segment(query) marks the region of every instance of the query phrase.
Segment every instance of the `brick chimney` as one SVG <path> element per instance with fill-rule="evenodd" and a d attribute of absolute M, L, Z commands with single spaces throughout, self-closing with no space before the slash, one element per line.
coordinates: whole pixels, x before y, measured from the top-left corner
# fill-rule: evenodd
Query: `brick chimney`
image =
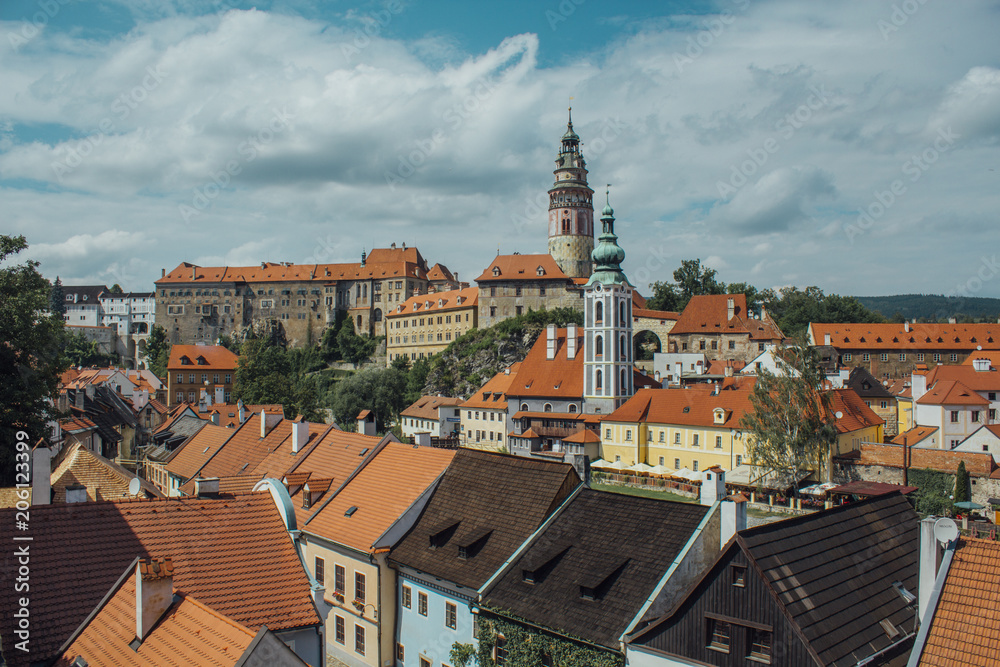
<path fill-rule="evenodd" d="M 137 565 L 136 574 L 136 638 L 141 642 L 146 638 L 153 627 L 173 603 L 173 566 L 171 558 L 158 558 L 144 559 L 140 558 Z"/>

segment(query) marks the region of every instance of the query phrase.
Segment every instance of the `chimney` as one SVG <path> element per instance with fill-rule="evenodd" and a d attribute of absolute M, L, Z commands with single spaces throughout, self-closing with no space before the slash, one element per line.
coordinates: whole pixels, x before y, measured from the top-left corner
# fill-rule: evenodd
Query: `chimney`
<path fill-rule="evenodd" d="M 173 603 L 173 566 L 171 558 L 158 558 L 146 559 L 140 558 L 136 569 L 136 638 L 141 642 L 148 636 L 149 632 Z"/>
<path fill-rule="evenodd" d="M 727 364 L 724 368 L 724 377 L 733 377 L 734 371 L 734 369 L 732 365 Z"/>
<path fill-rule="evenodd" d="M 713 467 L 703 471 L 701 475 L 702 482 L 700 496 L 700 504 L 704 506 L 710 506 L 722 499 L 726 496 L 725 485 L 725 473 L 721 468 Z"/>
<path fill-rule="evenodd" d="M 260 415 L 260 438 L 262 439 L 266 437 L 267 431 L 266 424 L 267 426 L 266 414 L 266 410 L 262 408 Z"/>
<path fill-rule="evenodd" d="M 727 299 L 727 322 L 733 319 L 735 315 L 735 299 L 731 297 Z"/>
<path fill-rule="evenodd" d="M 94 398 L 95 394 L 95 387 L 91 384 L 87 384 L 84 389 L 85 395 L 89 398 Z"/>
<path fill-rule="evenodd" d="M 210 402 L 205 388 L 201 388 L 199 392 L 199 396 L 198 413 L 206 413 Z"/>
<path fill-rule="evenodd" d="M 67 504 L 72 503 L 80 503 L 87 502 L 87 486 L 80 484 L 73 484 L 65 488 L 65 501 Z"/>
<path fill-rule="evenodd" d="M 941 562 L 942 548 L 947 549 L 957 543 L 957 539 L 959 532 L 956 524 L 951 519 L 934 517 L 927 517 L 920 522 L 918 575 L 918 603 L 917 612 L 923 624 L 929 621 L 925 614 L 932 611 L 928 608 Z"/>
<path fill-rule="evenodd" d="M 574 322 L 567 326 L 567 358 L 570 360 L 574 360 L 577 352 L 577 326 Z"/>
<path fill-rule="evenodd" d="M 218 411 L 214 411 L 210 416 L 210 420 L 212 424 L 216 425 L 220 425 L 220 415 Z"/>
<path fill-rule="evenodd" d="M 556 324 L 550 324 L 547 328 L 546 338 L 547 340 L 547 359 L 551 360 L 555 358 L 556 342 Z"/>
<path fill-rule="evenodd" d="M 192 266 L 192 280 L 196 280 L 197 278 L 197 268 L 196 266 Z"/>
<path fill-rule="evenodd" d="M 140 411 L 145 408 L 149 400 L 149 391 L 144 389 L 145 390 L 137 390 L 132 393 L 132 400 L 133 406 L 136 411 Z"/>
<path fill-rule="evenodd" d="M 957 319 L 954 317 L 949 317 L 948 322 L 950 324 L 955 324 L 957 323 Z"/>
<path fill-rule="evenodd" d="M 910 332 L 910 324 L 908 320 L 904 320 L 904 332 Z"/>
<path fill-rule="evenodd" d="M 973 367 L 976 372 L 985 372 L 990 370 L 991 368 L 990 360 L 986 358 L 975 358 L 972 363 Z"/>
<path fill-rule="evenodd" d="M 238 420 L 240 424 L 244 423 L 246 418 L 245 409 L 244 405 L 241 399 L 237 402 Z"/>
<path fill-rule="evenodd" d="M 376 425 L 372 412 L 365 410 L 358 414 L 357 425 L 357 430 L 359 434 L 376 436 Z"/>
<path fill-rule="evenodd" d="M 724 547 L 735 534 L 747 528 L 747 498 L 741 494 L 735 494 L 724 499 L 721 506 L 720 549 Z"/>
<path fill-rule="evenodd" d="M 824 345 L 829 346 L 833 345 L 832 344 L 832 335 L 829 333 L 825 333 L 824 336 Z"/>
<path fill-rule="evenodd" d="M 654 374 L 654 378 L 656 382 L 660 382 L 661 380 L 661 375 L 659 371 L 655 371 Z"/>
<path fill-rule="evenodd" d="M 304 421 L 292 422 L 292 452 L 297 453 L 304 447 L 309 438 L 309 422 Z"/>
<path fill-rule="evenodd" d="M 917 368 L 911 373 L 911 394 L 914 410 L 916 407 L 916 402 L 927 392 L 927 377 L 926 379 L 927 370 L 925 366 L 918 364 Z M 916 423 L 916 416 L 914 413 L 914 423 Z"/>
<path fill-rule="evenodd" d="M 30 498 L 32 505 L 48 505 L 51 501 L 51 459 L 54 453 L 52 449 L 38 445 L 32 451 L 32 485 Z M 27 500 L 26 489 L 17 489 L 18 500 Z M 25 491 L 23 498 L 21 491 Z"/>
<path fill-rule="evenodd" d="M 195 492 L 197 497 L 210 497 L 219 493 L 219 485 L 220 481 L 218 477 L 204 478 L 195 478 Z"/>
<path fill-rule="evenodd" d="M 161 278 L 164 278 L 166 274 L 165 269 L 166 268 L 161 268 Z"/>
<path fill-rule="evenodd" d="M 430 432 L 423 432 L 419 433 L 415 433 L 413 437 L 414 437 L 414 444 L 419 447 L 429 447 L 431 443 L 431 436 Z"/>

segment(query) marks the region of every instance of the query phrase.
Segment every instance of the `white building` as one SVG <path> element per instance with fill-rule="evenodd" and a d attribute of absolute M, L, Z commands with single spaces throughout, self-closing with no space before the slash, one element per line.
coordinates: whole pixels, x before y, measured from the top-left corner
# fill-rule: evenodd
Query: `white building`
<path fill-rule="evenodd" d="M 154 293 L 122 293 L 116 294 L 105 291 L 100 294 L 101 316 L 101 325 L 115 328 L 121 338 L 130 335 L 143 335 L 149 333 L 155 320 L 155 304 Z"/>
<path fill-rule="evenodd" d="M 428 433 L 433 437 L 457 437 L 461 432 L 461 412 L 460 405 L 463 399 L 437 396 L 423 396 L 400 413 L 400 421 L 404 438 L 409 438 L 419 433 Z"/>
<path fill-rule="evenodd" d="M 68 286 L 64 285 L 63 288 L 65 309 L 64 320 L 68 325 L 93 327 L 103 326 L 101 305 L 100 298 L 102 294 L 107 292 L 107 287 L 102 285 L 96 286 Z"/>

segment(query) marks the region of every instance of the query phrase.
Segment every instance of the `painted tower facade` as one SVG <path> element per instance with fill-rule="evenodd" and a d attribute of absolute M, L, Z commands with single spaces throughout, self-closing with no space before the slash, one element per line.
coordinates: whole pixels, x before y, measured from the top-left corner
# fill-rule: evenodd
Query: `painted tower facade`
<path fill-rule="evenodd" d="M 584 310 L 584 412 L 609 414 L 626 401 L 634 392 L 632 330 L 632 293 L 634 288 L 628 280 L 621 267 L 626 252 L 617 244 L 617 237 L 614 232 L 614 212 L 608 203 L 601 212 L 602 232 L 597 246 L 592 253 L 593 272 L 584 288 L 585 305 Z"/>
<path fill-rule="evenodd" d="M 580 148 L 580 138 L 572 129 L 571 108 L 567 130 L 562 138 L 560 151 L 556 160 L 555 183 L 549 191 L 548 251 L 562 271 L 569 277 L 584 278 L 590 276 L 592 269 L 591 254 L 594 249 L 594 224 L 593 191 L 588 185 L 586 164 Z"/>

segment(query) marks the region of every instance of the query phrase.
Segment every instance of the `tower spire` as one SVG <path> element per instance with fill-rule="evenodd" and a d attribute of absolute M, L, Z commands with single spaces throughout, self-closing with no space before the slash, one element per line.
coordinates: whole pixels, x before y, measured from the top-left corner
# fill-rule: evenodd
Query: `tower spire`
<path fill-rule="evenodd" d="M 561 139 L 561 145 L 556 159 L 555 182 L 549 192 L 549 253 L 563 272 L 571 278 L 587 278 L 591 272 L 590 254 L 594 246 L 594 227 L 593 190 L 588 186 L 586 163 L 580 147 L 580 138 L 573 129 L 571 103 L 568 108 L 567 130 Z"/>

